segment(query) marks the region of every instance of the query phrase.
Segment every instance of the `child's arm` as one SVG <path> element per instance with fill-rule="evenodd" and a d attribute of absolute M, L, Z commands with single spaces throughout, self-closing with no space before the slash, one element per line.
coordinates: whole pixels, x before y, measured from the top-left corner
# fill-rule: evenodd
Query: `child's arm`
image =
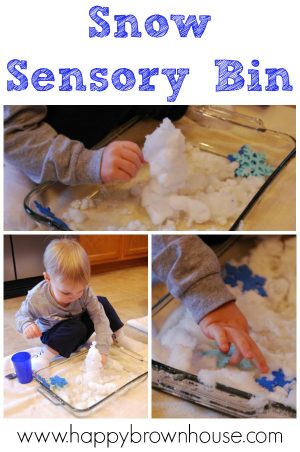
<path fill-rule="evenodd" d="M 231 364 L 239 363 L 243 356 L 254 360 L 262 372 L 268 371 L 266 362 L 261 352 L 248 333 L 248 323 L 240 311 L 235 305 L 233 296 L 224 283 L 220 274 L 220 267 L 217 257 L 209 247 L 197 236 L 161 236 L 155 235 L 152 239 L 153 261 L 153 271 L 161 280 L 167 284 L 169 290 L 173 296 L 180 299 L 188 308 L 203 331 L 208 337 L 216 340 L 221 350 L 226 353 L 231 342 L 235 344 L 236 350 L 230 361 Z"/>
<path fill-rule="evenodd" d="M 163 235 L 154 235 L 152 239 L 152 265 L 153 271 L 159 279 L 165 283 L 173 296 L 180 299 L 191 312 L 195 321 L 199 323 L 207 314 L 228 302 L 234 299 L 232 293 L 228 290 L 223 281 L 220 274 L 220 267 L 218 259 L 211 249 L 197 236 Z"/>
<path fill-rule="evenodd" d="M 22 334 L 28 339 L 36 338 L 41 336 L 41 331 L 39 327 L 35 324 L 36 317 L 31 306 L 30 299 L 29 295 L 23 302 L 20 308 L 17 312 L 15 316 L 16 321 L 17 331 Z"/>
<path fill-rule="evenodd" d="M 102 363 L 105 364 L 106 360 L 112 341 L 112 332 L 110 328 L 109 321 L 105 313 L 104 309 L 102 305 L 98 300 L 90 287 L 88 290 L 87 297 L 85 303 L 88 313 L 90 317 L 93 322 L 96 336 L 97 347 L 101 355 Z"/>
<path fill-rule="evenodd" d="M 117 180 L 127 180 L 137 172 L 142 162 L 142 154 L 136 144 L 128 142 L 115 142 L 103 149 L 93 150 L 88 149 L 80 142 L 57 133 L 49 124 L 44 121 L 47 113 L 47 106 L 4 106 L 4 122 L 5 160 L 17 167 L 35 183 L 40 183 L 46 181 L 59 181 L 67 185 L 76 185 L 88 183 L 99 183 Z M 103 157 L 105 161 L 101 163 Z"/>

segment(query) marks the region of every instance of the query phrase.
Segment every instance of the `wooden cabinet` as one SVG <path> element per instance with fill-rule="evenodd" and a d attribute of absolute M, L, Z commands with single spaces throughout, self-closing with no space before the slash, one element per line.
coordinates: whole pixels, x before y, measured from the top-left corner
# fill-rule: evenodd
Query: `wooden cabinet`
<path fill-rule="evenodd" d="M 92 268 L 92 272 L 95 273 L 101 271 L 108 271 L 119 268 L 142 264 L 147 264 L 148 256 L 148 235 L 81 235 L 79 238 L 80 243 L 88 253 Z"/>
<path fill-rule="evenodd" d="M 124 238 L 123 242 L 123 257 L 125 258 L 138 257 L 143 257 L 148 255 L 148 236 L 140 235 L 127 235 L 122 237 Z"/>
<path fill-rule="evenodd" d="M 118 235 L 109 235 L 105 236 L 95 235 L 82 235 L 79 239 L 81 244 L 89 255 L 90 261 L 92 266 L 96 264 L 115 261 L 121 259 L 122 253 L 122 241 L 123 237 Z"/>

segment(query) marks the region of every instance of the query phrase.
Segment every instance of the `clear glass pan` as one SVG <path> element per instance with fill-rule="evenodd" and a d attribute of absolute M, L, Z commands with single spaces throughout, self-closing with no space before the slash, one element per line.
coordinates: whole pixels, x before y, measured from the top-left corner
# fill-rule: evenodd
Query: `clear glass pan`
<path fill-rule="evenodd" d="M 273 400 L 266 401 L 264 407 L 254 408 L 250 401 L 254 396 L 253 394 L 243 390 L 217 383 L 214 388 L 209 387 L 197 379 L 197 370 L 193 373 L 186 372 L 167 365 L 162 358 L 159 360 L 155 359 L 152 362 L 152 387 L 158 390 L 188 401 L 223 413 L 232 417 L 245 418 L 255 417 L 262 418 L 292 418 L 296 417 L 296 410 L 283 404 L 272 401 Z M 163 284 L 159 283 L 153 286 L 152 291 L 152 330 L 158 333 L 172 313 L 181 306 L 181 302 L 168 293 L 166 288 Z M 253 247 L 254 238 L 252 237 L 245 239 L 238 236 L 229 237 L 225 242 L 214 247 L 215 254 L 217 254 L 221 264 L 225 263 L 230 259 L 240 259 L 247 254 L 249 250 Z M 154 339 L 152 342 L 153 356 L 156 356 L 155 349 L 156 345 Z"/>
<path fill-rule="evenodd" d="M 286 168 L 295 156 L 295 140 L 291 136 L 278 132 L 266 129 L 261 120 L 240 114 L 218 107 L 198 107 L 194 106 L 189 108 L 187 115 L 174 124 L 179 127 L 189 142 L 196 145 L 200 150 L 226 158 L 227 155 L 238 151 L 242 145 L 247 144 L 253 149 L 266 154 L 268 163 L 272 165 L 275 169 L 262 186 L 236 218 L 217 228 L 221 230 L 235 230 L 242 226 L 240 221 L 244 221 L 243 230 L 294 230 L 295 205 L 294 172 L 288 173 Z M 24 201 L 24 207 L 27 214 L 39 224 L 49 229 L 60 230 L 67 230 L 72 228 L 67 225 L 63 225 L 55 219 L 61 217 L 72 201 L 86 197 L 96 199 L 98 208 L 84 211 L 88 218 L 82 223 L 76 226 L 75 230 L 110 230 L 111 225 L 115 225 L 116 229 L 125 230 L 130 220 L 138 220 L 145 226 L 145 230 L 155 230 L 160 229 L 152 224 L 144 208 L 132 197 L 128 199 L 128 194 L 132 187 L 132 183 L 124 184 L 114 184 L 102 186 L 94 185 L 85 185 L 68 187 L 58 183 L 49 182 L 39 185 L 27 195 Z M 132 121 L 110 134 L 97 147 L 103 146 L 115 139 L 133 140 L 143 147 L 145 136 L 153 131 L 158 125 L 157 121 L 134 118 Z M 190 228 L 185 221 L 178 220 L 177 230 L 209 230 L 216 226 L 209 221 L 203 224 L 193 223 Z M 272 193 L 272 187 L 275 180 L 280 176 L 281 192 L 285 191 L 286 203 L 278 205 L 277 195 Z M 38 210 L 35 203 L 36 201 L 50 208 L 56 218 L 50 218 Z M 147 180 L 149 170 L 144 166 L 134 183 Z M 265 214 L 271 208 L 270 216 Z"/>
<path fill-rule="evenodd" d="M 87 416 L 91 413 L 99 409 L 107 402 L 119 396 L 143 380 L 147 377 L 147 363 L 142 356 L 127 350 L 112 346 L 111 349 L 108 364 L 105 371 L 105 383 L 111 383 L 114 385 L 111 391 L 107 392 L 103 395 L 92 394 L 93 388 L 88 389 L 88 383 L 84 380 L 85 374 L 83 364 L 88 351 L 79 352 L 68 359 L 62 359 L 52 363 L 50 367 L 40 370 L 34 377 L 36 381 L 40 384 L 39 391 L 49 399 L 54 405 L 60 405 L 76 416 Z M 49 387 L 49 377 L 58 376 L 66 380 L 68 384 L 62 388 Z M 78 394 L 88 391 L 89 398 L 84 400 L 78 399 Z"/>

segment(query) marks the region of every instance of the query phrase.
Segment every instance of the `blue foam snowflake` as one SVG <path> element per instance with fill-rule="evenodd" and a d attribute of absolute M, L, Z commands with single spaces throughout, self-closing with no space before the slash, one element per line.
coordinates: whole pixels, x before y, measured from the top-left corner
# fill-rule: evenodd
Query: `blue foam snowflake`
<path fill-rule="evenodd" d="M 253 290 L 257 291 L 262 297 L 266 297 L 267 293 L 264 288 L 264 285 L 266 281 L 266 278 L 253 274 L 252 270 L 246 265 L 241 265 L 237 267 L 234 266 L 229 263 L 226 263 L 224 269 L 225 273 L 224 282 L 232 287 L 236 287 L 238 285 L 238 281 L 242 283 L 242 292 Z"/>
<path fill-rule="evenodd" d="M 57 375 L 56 376 L 50 377 L 50 384 L 55 387 L 55 389 L 63 388 L 64 386 L 68 384 L 67 380 L 64 378 Z"/>
<path fill-rule="evenodd" d="M 262 377 L 256 379 L 256 382 L 261 386 L 268 390 L 270 392 L 274 392 L 274 389 L 279 386 L 280 387 L 284 387 L 293 383 L 296 382 L 296 378 L 294 378 L 290 380 L 286 379 L 285 375 L 282 369 L 281 368 L 273 372 L 272 370 L 272 373 L 273 379 L 269 380 L 266 376 Z M 288 393 L 290 389 L 291 388 L 288 388 Z"/>
<path fill-rule="evenodd" d="M 58 227 L 63 230 L 70 230 L 69 226 L 59 218 L 55 216 L 55 214 L 51 211 L 50 207 L 46 207 L 41 204 L 37 201 L 35 199 L 34 203 L 39 211 L 41 213 L 52 220 L 57 226 Z"/>
<path fill-rule="evenodd" d="M 235 171 L 235 175 L 240 177 L 257 176 L 267 176 L 271 175 L 274 170 L 274 168 L 266 163 L 266 157 L 264 153 L 259 152 L 255 152 L 247 145 L 243 145 L 237 153 L 227 155 L 227 159 L 232 162 L 235 161 L 239 163 L 239 167 Z"/>
<path fill-rule="evenodd" d="M 233 355 L 235 348 L 232 344 L 229 351 L 227 354 L 222 353 L 219 349 L 213 349 L 203 352 L 202 351 L 202 356 L 216 356 L 216 360 L 217 360 L 216 364 L 218 368 L 223 368 L 227 366 L 229 362 L 230 358 Z M 254 366 L 252 362 L 244 358 L 240 362 L 240 363 L 235 366 L 242 370 L 249 370 L 254 368 Z"/>

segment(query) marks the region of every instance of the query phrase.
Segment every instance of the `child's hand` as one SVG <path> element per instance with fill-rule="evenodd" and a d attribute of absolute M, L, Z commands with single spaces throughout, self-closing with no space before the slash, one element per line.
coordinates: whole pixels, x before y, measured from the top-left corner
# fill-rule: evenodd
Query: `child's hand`
<path fill-rule="evenodd" d="M 235 350 L 228 364 L 238 364 L 244 357 L 250 360 L 253 360 L 261 372 L 265 373 L 269 370 L 265 359 L 262 353 L 254 341 L 249 335 L 248 330 L 248 324 L 246 319 L 237 307 L 234 302 L 229 302 L 205 316 L 200 322 L 201 329 L 208 338 L 216 340 L 220 349 L 224 353 L 228 353 L 232 342 L 235 346 Z"/>
<path fill-rule="evenodd" d="M 105 365 L 107 361 L 107 355 L 103 354 L 101 354 L 101 361 L 103 366 L 105 366 Z"/>
<path fill-rule="evenodd" d="M 39 328 L 36 324 L 31 324 L 24 330 L 23 334 L 27 339 L 31 339 L 39 337 L 41 337 L 42 334 L 40 329 Z"/>
<path fill-rule="evenodd" d="M 100 171 L 100 175 L 103 182 L 106 183 L 117 181 L 127 181 L 134 177 L 137 173 L 144 161 L 142 153 L 138 145 L 129 141 L 116 141 L 111 143 L 104 149 Z"/>

